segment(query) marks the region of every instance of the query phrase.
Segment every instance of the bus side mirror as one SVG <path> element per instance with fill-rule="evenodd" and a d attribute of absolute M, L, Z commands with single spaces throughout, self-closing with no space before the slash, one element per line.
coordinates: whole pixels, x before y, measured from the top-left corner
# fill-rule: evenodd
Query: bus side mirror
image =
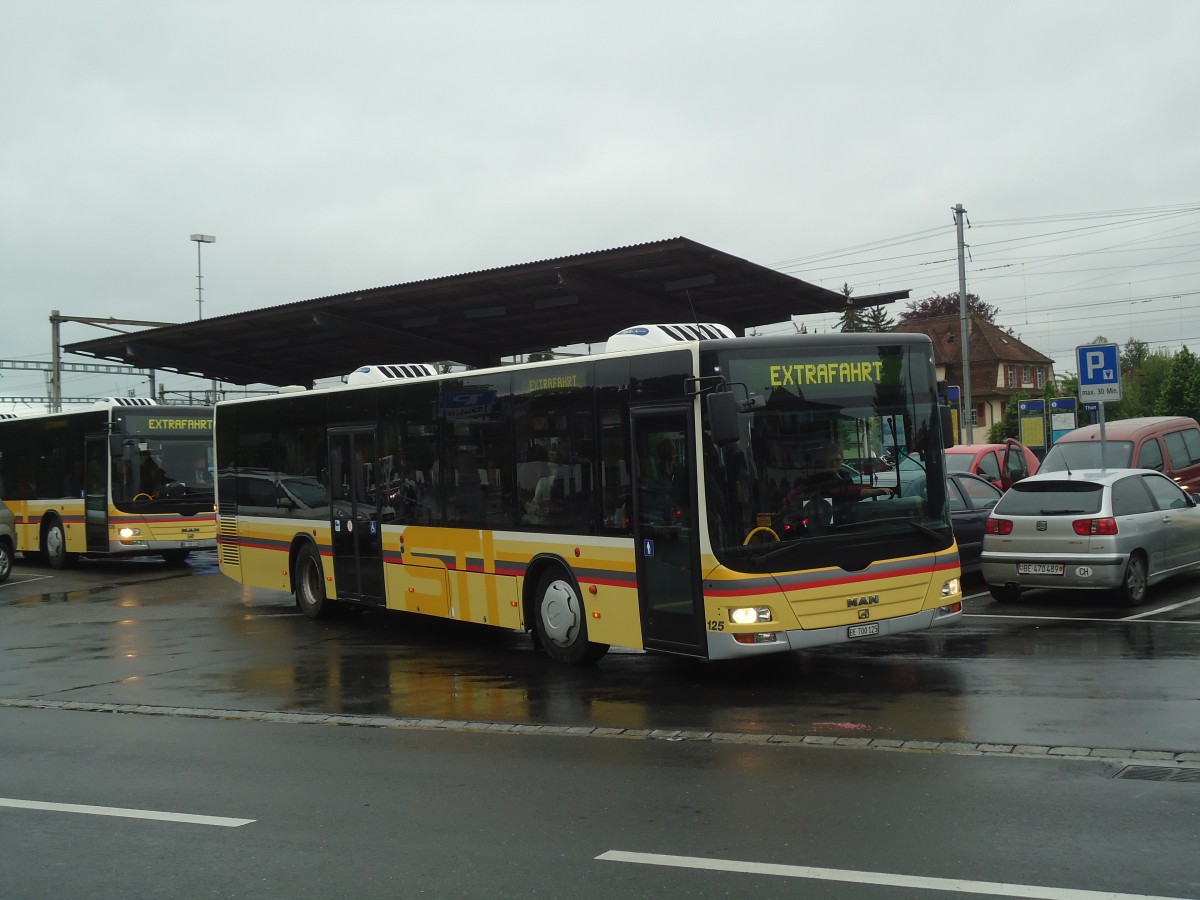
<path fill-rule="evenodd" d="M 706 394 L 707 412 L 712 440 L 718 445 L 733 443 L 740 438 L 738 425 L 739 405 L 733 391 L 714 391 Z"/>
<path fill-rule="evenodd" d="M 940 422 L 944 448 L 949 448 L 955 446 L 955 431 L 953 417 L 951 408 L 945 406 L 939 405 Z"/>

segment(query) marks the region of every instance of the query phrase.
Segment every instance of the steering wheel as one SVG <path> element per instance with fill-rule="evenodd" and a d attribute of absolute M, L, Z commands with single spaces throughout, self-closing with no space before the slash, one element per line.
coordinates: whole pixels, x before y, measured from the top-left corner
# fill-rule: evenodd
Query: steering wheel
<path fill-rule="evenodd" d="M 154 498 L 149 494 L 144 492 L 140 492 L 131 499 L 135 502 L 141 500 L 149 501 Z"/>
<path fill-rule="evenodd" d="M 759 544 L 773 542 L 779 542 L 779 536 L 773 529 L 767 526 L 758 526 L 750 531 L 744 540 L 743 545 Z"/>

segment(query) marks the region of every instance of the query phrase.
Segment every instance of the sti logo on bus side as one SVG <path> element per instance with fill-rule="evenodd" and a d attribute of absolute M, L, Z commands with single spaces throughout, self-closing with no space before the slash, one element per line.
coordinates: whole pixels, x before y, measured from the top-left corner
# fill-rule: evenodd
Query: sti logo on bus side
<path fill-rule="evenodd" d="M 881 602 L 878 594 L 854 598 L 849 598 L 847 601 L 848 608 L 854 608 L 862 606 L 877 605 Z"/>

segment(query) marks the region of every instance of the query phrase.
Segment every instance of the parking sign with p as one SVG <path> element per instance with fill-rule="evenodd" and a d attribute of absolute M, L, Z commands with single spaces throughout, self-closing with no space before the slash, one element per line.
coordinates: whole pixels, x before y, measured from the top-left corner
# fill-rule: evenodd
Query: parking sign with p
<path fill-rule="evenodd" d="M 1115 344 L 1081 346 L 1076 348 L 1079 382 L 1079 396 L 1082 401 L 1116 402 L 1122 399 L 1120 376 L 1119 347 Z"/>

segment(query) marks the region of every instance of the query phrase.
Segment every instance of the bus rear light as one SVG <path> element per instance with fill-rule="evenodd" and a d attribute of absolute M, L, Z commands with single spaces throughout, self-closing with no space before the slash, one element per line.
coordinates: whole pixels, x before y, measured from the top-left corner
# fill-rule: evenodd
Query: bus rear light
<path fill-rule="evenodd" d="M 777 642 L 779 636 L 775 633 L 748 633 L 746 634 L 734 634 L 733 637 L 736 642 L 743 644 L 761 644 Z"/>
<path fill-rule="evenodd" d="M 1013 528 L 1013 524 L 1012 520 L 990 517 L 986 520 L 986 533 L 994 535 L 1006 535 L 1011 534 Z"/>

